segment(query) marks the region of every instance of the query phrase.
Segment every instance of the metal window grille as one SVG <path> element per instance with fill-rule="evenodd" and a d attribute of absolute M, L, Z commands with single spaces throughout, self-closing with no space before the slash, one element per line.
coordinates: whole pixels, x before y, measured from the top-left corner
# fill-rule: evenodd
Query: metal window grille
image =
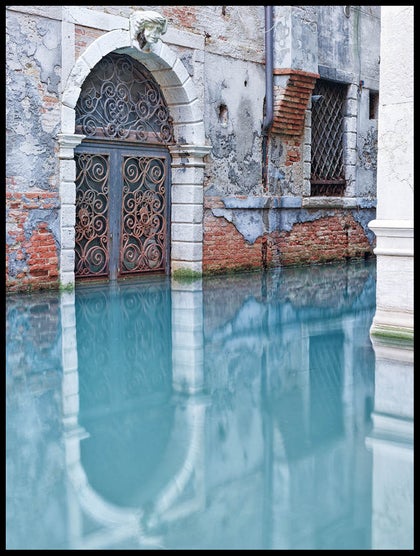
<path fill-rule="evenodd" d="M 318 79 L 313 93 L 312 110 L 311 176 L 311 196 L 327 195 L 334 196 L 343 196 L 346 184 L 344 175 L 343 156 L 343 108 L 346 95 L 346 86 L 341 84 L 326 81 Z"/>

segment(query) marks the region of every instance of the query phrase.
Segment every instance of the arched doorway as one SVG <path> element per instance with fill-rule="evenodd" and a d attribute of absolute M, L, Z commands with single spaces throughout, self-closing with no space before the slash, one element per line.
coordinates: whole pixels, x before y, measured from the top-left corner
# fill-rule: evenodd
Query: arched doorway
<path fill-rule="evenodd" d="M 98 62 L 84 82 L 76 107 L 76 132 L 86 137 L 75 150 L 76 170 L 75 275 L 76 279 L 117 279 L 121 277 L 149 272 L 170 272 L 170 157 L 168 145 L 174 144 L 172 122 L 166 102 L 154 77 L 140 62 L 126 55 L 112 52 Z"/>

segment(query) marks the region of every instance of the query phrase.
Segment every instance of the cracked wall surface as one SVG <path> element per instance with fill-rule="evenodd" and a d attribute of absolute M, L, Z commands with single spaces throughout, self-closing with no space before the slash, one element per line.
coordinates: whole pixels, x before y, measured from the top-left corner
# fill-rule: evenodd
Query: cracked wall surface
<path fill-rule="evenodd" d="M 6 169 L 6 265 L 10 289 L 56 286 L 58 278 L 60 236 L 58 222 L 59 204 L 58 187 L 58 165 L 55 136 L 59 129 L 60 108 L 59 101 L 60 69 L 61 64 L 60 37 L 61 27 L 59 22 L 37 17 L 22 16 L 12 13 L 7 16 L 6 35 L 6 53 L 8 62 L 6 68 L 6 128 L 7 146 Z"/>
<path fill-rule="evenodd" d="M 204 158 L 200 182 L 194 183 L 194 211 L 187 209 L 191 203 L 187 180 L 174 188 L 173 199 L 184 204 L 181 213 L 194 215 L 181 226 L 197 227 L 198 216 L 204 231 L 194 234 L 194 241 L 200 243 L 193 255 L 179 253 L 198 269 L 230 268 L 234 260 L 217 239 L 222 231 L 231 230 L 230 248 L 247 251 L 255 265 L 284 264 L 289 261 L 287 241 L 300 242 L 302 254 L 308 226 L 333 218 L 346 223 L 365 234 L 363 250 L 358 239 L 351 253 L 373 252 L 374 237 L 366 224 L 375 213 L 376 184 L 377 118 L 371 105 L 379 87 L 379 38 L 380 6 L 350 7 L 350 16 L 346 17 L 342 6 L 274 6 L 274 70 L 275 112 L 279 117 L 264 143 L 262 124 L 266 111 L 264 6 L 141 6 L 159 12 L 168 19 L 168 30 L 161 41 L 171 49 L 171 59 L 182 65 L 182 73 L 195 87 L 194 116 L 184 123 L 185 106 L 171 100 L 175 84 L 165 83 L 172 116 L 184 122 L 177 128 L 179 141 L 194 136 L 197 121 L 202 118 L 208 154 Z M 8 281 L 11 288 L 58 285 L 57 271 L 63 260 L 70 261 L 70 253 L 63 254 L 63 240 L 68 251 L 71 244 L 66 234 L 72 227 L 72 192 L 67 189 L 59 194 L 60 174 L 57 137 L 64 127 L 67 134 L 72 130 L 67 100 L 63 111 L 60 98 L 75 64 L 107 34 L 127 30 L 132 6 L 9 6 L 6 20 L 6 114 L 7 158 L 6 165 L 7 201 L 6 212 Z M 343 137 L 346 186 L 343 198 L 332 205 L 310 196 L 311 134 L 311 88 L 317 75 L 346 85 L 348 90 L 345 108 Z M 34 262 L 28 233 L 35 238 L 44 237 L 47 247 L 43 261 L 50 274 L 41 277 L 33 275 Z M 299 123 L 291 135 L 282 120 L 298 105 L 298 111 L 292 114 L 292 120 Z M 336 243 L 338 258 L 345 256 L 333 235 L 326 234 L 332 251 Z M 60 232 L 59 217 L 63 202 L 67 228 Z M 173 176 L 180 175 L 181 168 L 175 167 Z M 76 86 L 68 94 L 78 94 Z M 215 243 L 222 252 L 214 252 Z M 296 253 L 291 259 L 299 263 Z"/>

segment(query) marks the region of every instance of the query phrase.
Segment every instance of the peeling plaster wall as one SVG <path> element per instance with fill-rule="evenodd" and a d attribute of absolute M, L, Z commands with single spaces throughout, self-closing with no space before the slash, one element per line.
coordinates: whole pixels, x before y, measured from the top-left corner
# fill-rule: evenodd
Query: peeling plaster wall
<path fill-rule="evenodd" d="M 212 149 L 206 169 L 206 178 L 205 195 L 240 195 L 247 194 L 257 196 L 261 194 L 261 109 L 265 92 L 263 68 L 259 65 L 208 54 L 206 58 L 205 69 L 206 78 L 205 87 L 205 119 L 206 133 L 211 144 Z"/>
<path fill-rule="evenodd" d="M 60 23 L 39 18 L 11 13 L 7 16 L 6 35 L 6 54 L 8 62 L 6 69 L 6 123 L 8 155 L 6 162 L 7 175 L 13 176 L 15 189 L 21 188 L 32 188 L 46 190 L 56 189 L 57 183 L 55 175 L 57 168 L 54 149 L 54 134 L 58 131 L 59 121 L 58 88 L 60 80 Z"/>
<path fill-rule="evenodd" d="M 255 264 L 262 265 L 267 247 L 264 237 L 292 233 L 294 226 L 347 212 L 355 224 L 360 224 L 372 252 L 375 241 L 366 224 L 375 212 L 377 119 L 371 118 L 370 91 L 378 92 L 380 6 L 350 7 L 350 17 L 346 17 L 343 6 L 275 6 L 274 67 L 281 72 L 289 70 L 305 72 L 348 84 L 346 158 L 349 186 L 341 205 L 319 206 L 310 197 L 310 106 L 306 109 L 304 133 L 296 137 L 272 133 L 269 138 L 267 156 L 267 182 L 263 184 L 262 125 L 264 116 L 265 78 L 264 6 L 150 6 L 140 7 L 161 12 L 168 20 L 168 32 L 161 38 L 181 61 L 195 85 L 197 113 L 203 116 L 206 143 L 212 149 L 205 159 L 203 190 L 203 260 L 209 260 L 214 226 L 206 227 L 214 219 L 224 228 L 226 224 L 234 227 L 239 247 L 245 244 L 253 249 Z M 58 216 L 60 210 L 57 135 L 61 131 L 60 96 L 73 63 L 97 38 L 114 29 L 122 29 L 135 6 L 66 6 L 66 13 L 90 14 L 85 26 L 80 16 L 74 26 L 74 41 L 69 43 L 69 59 L 61 62 L 62 34 L 71 21 L 62 27 L 63 6 L 9 6 L 6 13 L 7 55 L 6 73 L 7 183 L 7 264 L 8 280 L 12 287 L 59 284 L 51 265 L 60 265 L 61 242 Z M 31 269 L 36 264 L 31 252 L 31 236 L 44 224 L 53 241 L 43 260 L 51 272 L 35 278 Z M 280 253 L 273 263 L 283 260 Z"/>
<path fill-rule="evenodd" d="M 293 264 L 347 258 L 372 256 L 376 238 L 367 226 L 368 222 L 375 217 L 376 187 L 377 116 L 371 105 L 371 93 L 377 93 L 379 88 L 380 6 L 350 7 L 349 17 L 345 15 L 344 6 L 275 6 L 274 11 L 274 59 L 275 85 L 282 87 L 294 72 L 319 73 L 319 77 L 348 85 L 348 91 L 345 105 L 343 138 L 345 171 L 347 185 L 344 197 L 324 200 L 310 197 L 311 128 L 310 102 L 307 107 L 304 133 L 299 136 L 287 136 L 273 131 L 269 138 L 268 150 L 267 183 L 263 184 L 261 179 L 252 187 L 248 180 L 252 173 L 241 177 L 242 189 L 232 179 L 238 175 L 232 170 L 232 145 L 223 152 L 227 161 L 220 160 L 217 176 L 228 178 L 223 188 L 215 173 L 207 180 L 205 217 L 204 266 L 214 271 L 223 263 L 215 254 L 217 242 L 210 237 L 223 237 L 227 248 L 222 242 L 218 248 L 230 253 L 228 264 L 242 266 L 247 258 L 247 267 L 262 265 Z M 219 140 L 220 146 L 227 137 L 211 129 L 209 135 Z M 215 91 L 223 91 L 216 73 L 213 78 Z M 239 137 L 238 130 L 232 117 L 232 136 Z M 328 233 L 329 226 L 329 222 L 336 233 Z M 220 222 L 219 232 L 216 225 L 215 216 Z M 229 231 L 233 225 L 237 233 Z M 252 175 L 259 174 L 255 167 Z M 344 250 L 342 241 L 348 245 Z M 262 161 L 257 164 L 262 169 Z"/>
<path fill-rule="evenodd" d="M 203 250 L 203 263 L 207 271 L 216 272 L 236 268 L 247 269 L 328 262 L 371 257 L 374 235 L 367 225 L 375 215 L 375 210 L 367 204 L 364 208 L 357 206 L 343 208 L 327 202 L 318 208 L 304 208 L 297 198 L 270 199 L 261 197 L 257 199 L 247 198 L 226 198 L 222 201 L 214 199 L 208 203 L 214 206 L 206 212 L 206 225 L 207 235 Z"/>
<path fill-rule="evenodd" d="M 59 206 L 58 183 L 58 163 L 55 138 L 60 126 L 60 112 L 59 97 L 61 54 L 60 43 L 61 27 L 60 22 L 38 16 L 8 12 L 6 22 L 6 54 L 7 58 L 6 73 L 6 136 L 7 146 L 6 169 L 6 265 L 8 285 L 13 289 L 56 286 L 58 274 L 60 239 L 58 222 Z"/>

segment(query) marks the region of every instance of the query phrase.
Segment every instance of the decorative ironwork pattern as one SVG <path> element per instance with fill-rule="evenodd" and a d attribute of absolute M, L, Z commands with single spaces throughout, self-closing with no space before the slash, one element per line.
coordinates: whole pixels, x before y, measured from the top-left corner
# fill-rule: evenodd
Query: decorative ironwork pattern
<path fill-rule="evenodd" d="M 324 441 L 343 432 L 343 407 L 342 403 L 343 389 L 344 349 L 344 333 L 338 330 L 323 334 L 310 336 L 309 343 L 310 377 L 311 415 L 310 424 L 311 437 L 313 441 Z"/>
<path fill-rule="evenodd" d="M 311 156 L 311 195 L 340 195 L 344 194 L 345 183 L 343 161 L 343 106 L 347 90 L 345 85 L 320 80 L 315 84 L 314 95 L 320 95 L 320 99 L 312 102 L 312 133 Z"/>
<path fill-rule="evenodd" d="M 78 364 L 81 408 L 86 414 L 96 407 L 108 411 L 112 405 L 122 408 L 134 400 L 138 401 L 152 393 L 164 395 L 171 392 L 172 384 L 171 343 L 171 291 L 166 281 L 160 280 L 152 284 L 142 281 L 141 288 L 137 285 L 123 284 L 117 289 L 100 286 L 81 287 L 77 289 L 75 299 Z"/>
<path fill-rule="evenodd" d="M 124 158 L 123 167 L 123 186 L 121 232 L 121 258 L 120 273 L 163 270 L 165 266 L 166 242 L 166 223 L 165 160 L 160 158 L 140 157 L 129 156 Z"/>
<path fill-rule="evenodd" d="M 76 182 L 76 213 L 75 236 L 75 277 L 102 276 L 108 274 L 109 260 L 108 229 L 109 197 L 109 159 L 107 155 L 83 153 L 75 153 L 77 169 Z"/>
<path fill-rule="evenodd" d="M 146 142 L 151 143 L 168 144 L 173 142 L 173 132 L 172 119 L 159 87 L 152 75 L 146 68 L 137 61 L 121 54 L 111 53 L 104 57 L 94 68 L 83 84 L 81 93 L 76 108 L 76 131 L 89 137 Z"/>

